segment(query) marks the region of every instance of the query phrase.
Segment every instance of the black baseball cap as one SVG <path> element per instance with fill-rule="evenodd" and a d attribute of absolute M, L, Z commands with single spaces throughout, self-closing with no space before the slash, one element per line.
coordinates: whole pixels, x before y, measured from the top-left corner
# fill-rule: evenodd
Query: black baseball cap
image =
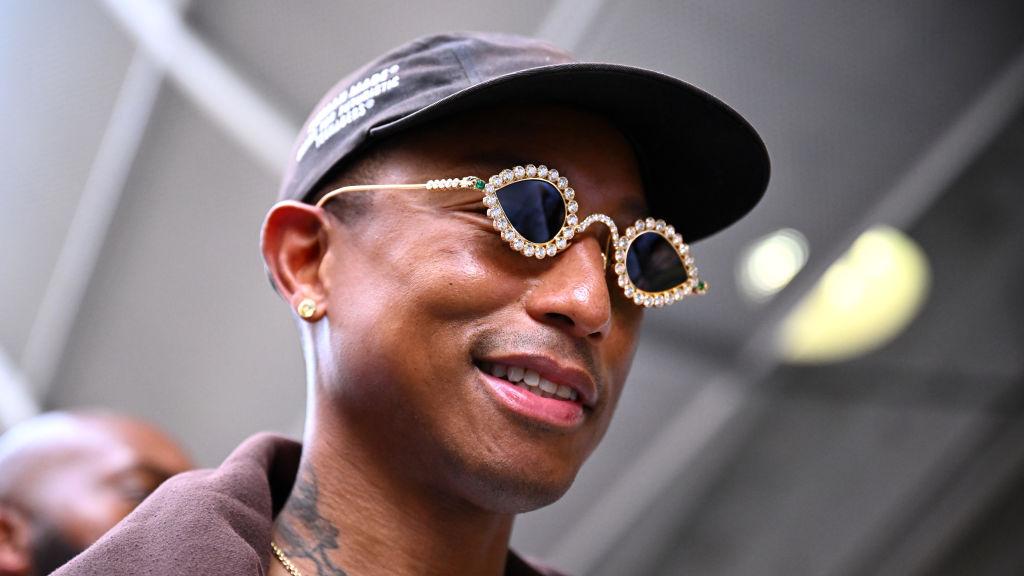
<path fill-rule="evenodd" d="M 403 131 L 463 111 L 503 104 L 560 104 L 587 110 L 608 118 L 631 142 L 640 164 L 651 214 L 672 223 L 690 243 L 727 227 L 751 210 L 764 194 L 769 178 L 769 160 L 764 144 L 752 127 L 735 111 L 711 95 L 676 78 L 645 69 L 614 64 L 577 62 L 570 54 L 550 44 L 532 38 L 496 33 L 452 33 L 423 37 L 392 50 L 342 79 L 325 95 L 305 123 L 289 158 L 278 198 L 310 202 L 319 185 L 332 170 L 379 141 Z M 465 176 L 441 174 L 437 178 Z"/>

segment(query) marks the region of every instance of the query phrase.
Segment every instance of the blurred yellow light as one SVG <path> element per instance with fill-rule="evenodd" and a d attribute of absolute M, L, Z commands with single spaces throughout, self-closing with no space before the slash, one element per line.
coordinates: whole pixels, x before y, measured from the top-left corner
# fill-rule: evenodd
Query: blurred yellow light
<path fill-rule="evenodd" d="M 786 286 L 806 263 L 808 256 L 807 240 L 800 232 L 786 228 L 773 233 L 758 240 L 746 250 L 741 258 L 737 269 L 738 283 L 743 293 L 753 302 L 763 302 Z"/>
<path fill-rule="evenodd" d="M 845 254 L 829 268 L 818 283 L 782 323 L 778 341 L 782 358 L 794 363 L 821 363 L 845 360 L 878 348 L 887 343 L 906 327 L 919 310 L 927 295 L 930 283 L 930 269 L 925 254 L 913 240 L 894 228 L 879 226 L 864 232 Z"/>

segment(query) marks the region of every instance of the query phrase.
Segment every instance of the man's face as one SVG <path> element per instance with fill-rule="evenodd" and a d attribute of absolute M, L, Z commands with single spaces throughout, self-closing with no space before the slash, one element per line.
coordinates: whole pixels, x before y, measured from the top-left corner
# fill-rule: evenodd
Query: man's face
<path fill-rule="evenodd" d="M 189 468 L 191 463 L 178 446 L 156 429 L 134 421 L 86 419 L 75 423 L 75 435 L 60 441 L 46 451 L 51 461 L 41 466 L 33 479 L 34 486 L 29 497 L 34 531 L 33 540 L 36 573 L 47 573 L 90 545 L 126 516 L 166 479 Z"/>
<path fill-rule="evenodd" d="M 330 335 L 327 391 L 331 410 L 339 411 L 392 465 L 449 494 L 454 493 L 487 510 L 518 512 L 548 504 L 564 493 L 605 432 L 618 401 L 634 351 L 642 310 L 624 298 L 603 261 L 609 231 L 598 224 L 576 238 L 566 251 L 542 261 L 513 252 L 492 227 L 478 190 L 373 192 L 372 208 L 356 219 L 329 228 L 327 253 L 322 265 Z M 507 108 L 436 122 L 390 146 L 378 183 L 418 183 L 431 179 L 475 175 L 485 179 L 505 168 L 532 163 L 558 169 L 575 188 L 581 217 L 599 211 L 624 224 L 645 215 L 642 186 L 633 152 L 620 133 L 599 117 L 564 108 Z M 538 377 L 571 387 L 581 396 L 577 399 L 543 398 L 492 373 L 495 365 L 536 372 Z"/>

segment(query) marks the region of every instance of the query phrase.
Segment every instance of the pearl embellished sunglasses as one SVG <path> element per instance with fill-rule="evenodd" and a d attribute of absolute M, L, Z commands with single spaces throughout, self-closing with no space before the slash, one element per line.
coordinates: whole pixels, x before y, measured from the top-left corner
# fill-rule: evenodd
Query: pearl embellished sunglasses
<path fill-rule="evenodd" d="M 530 164 L 503 170 L 486 181 L 474 176 L 458 178 L 431 180 L 423 184 L 381 185 L 354 185 L 335 189 L 323 196 L 315 205 L 321 207 L 331 199 L 348 192 L 389 189 L 425 190 L 476 189 L 484 195 L 483 201 L 494 227 L 513 250 L 525 256 L 540 259 L 554 256 L 568 247 L 575 235 L 584 232 L 593 222 L 601 222 L 609 228 L 614 252 L 614 271 L 625 296 L 638 305 L 646 307 L 661 307 L 678 301 L 692 294 L 704 294 L 710 287 L 700 279 L 688 246 L 672 226 L 652 218 L 635 221 L 621 236 L 611 218 L 603 214 L 592 214 L 580 221 L 575 192 L 566 178 L 553 169 Z"/>

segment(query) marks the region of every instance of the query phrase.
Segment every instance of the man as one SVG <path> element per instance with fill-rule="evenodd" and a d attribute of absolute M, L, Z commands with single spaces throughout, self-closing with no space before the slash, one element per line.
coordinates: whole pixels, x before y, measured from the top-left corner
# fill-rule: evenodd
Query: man
<path fill-rule="evenodd" d="M 127 515 L 166 479 L 191 467 L 189 459 L 171 439 L 150 424 L 134 419 L 110 414 L 52 412 L 22 422 L 0 436 L 0 576 L 47 575 L 85 549 Z"/>
<path fill-rule="evenodd" d="M 263 223 L 262 252 L 275 287 L 299 318 L 310 406 L 303 446 L 263 435 L 244 444 L 215 472 L 185 475 L 171 484 L 61 574 L 128 573 L 130 567 L 152 573 L 283 574 L 546 574 L 508 550 L 514 514 L 547 505 L 563 495 L 607 428 L 628 372 L 645 307 L 661 307 L 706 291 L 685 242 L 709 235 L 738 219 L 758 201 L 767 183 L 768 163 L 762 142 L 747 124 L 719 101 L 677 80 L 631 67 L 574 63 L 569 55 L 545 43 L 502 34 L 454 34 L 423 38 L 390 52 L 339 82 L 314 111 L 299 138 L 276 204 Z M 219 512 L 186 504 L 188 498 L 216 502 Z M 203 536 L 181 539 L 190 528 Z"/>

